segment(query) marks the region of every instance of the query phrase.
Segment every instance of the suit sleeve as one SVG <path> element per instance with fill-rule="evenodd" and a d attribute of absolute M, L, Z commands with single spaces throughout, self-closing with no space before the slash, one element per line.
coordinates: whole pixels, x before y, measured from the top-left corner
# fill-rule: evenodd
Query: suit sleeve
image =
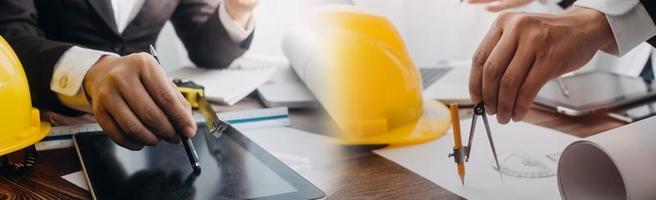
<path fill-rule="evenodd" d="M 573 5 L 574 4 L 576 0 L 563 0 L 558 3 L 558 4 L 561 8 L 566 9 Z"/>
<path fill-rule="evenodd" d="M 236 42 L 231 39 L 219 18 L 219 1 L 203 0 L 182 0 L 174 12 L 171 21 L 178 35 L 187 49 L 190 60 L 196 65 L 200 67 L 211 68 L 225 68 L 235 59 L 242 55 L 249 47 L 253 36 L 252 32 L 244 42 Z"/>
<path fill-rule="evenodd" d="M 8 42 L 12 47 L 18 56 L 24 68 L 29 84 L 33 106 L 43 110 L 48 110 L 68 115 L 76 115 L 81 113 L 62 105 L 57 98 L 55 93 L 49 89 L 52 76 L 56 63 L 65 51 L 73 46 L 70 44 L 48 40 L 46 36 L 39 27 L 38 22 L 38 14 L 35 8 L 33 0 L 2 0 L 0 3 L 0 33 Z"/>
<path fill-rule="evenodd" d="M 651 0 L 641 0 L 641 2 L 649 14 L 651 18 L 655 25 L 656 25 L 656 3 Z M 655 47 L 656 47 L 656 35 L 648 40 L 648 43 Z"/>

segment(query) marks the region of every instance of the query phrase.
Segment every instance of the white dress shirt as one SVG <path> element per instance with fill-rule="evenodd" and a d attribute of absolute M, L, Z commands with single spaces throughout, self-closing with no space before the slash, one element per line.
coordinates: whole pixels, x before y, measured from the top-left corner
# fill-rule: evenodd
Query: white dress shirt
<path fill-rule="evenodd" d="M 123 32 L 131 20 L 135 18 L 143 6 L 146 0 L 111 0 L 112 7 L 114 12 L 114 16 L 118 31 L 121 33 Z"/>
<path fill-rule="evenodd" d="M 618 55 L 624 55 L 630 50 L 656 35 L 656 26 L 649 14 L 639 0 L 579 0 L 574 4 L 577 6 L 589 8 L 597 10 L 605 14 L 614 35 L 618 50 Z"/>
<path fill-rule="evenodd" d="M 92 66 L 104 55 L 117 55 L 110 52 L 105 52 L 74 46 L 66 51 L 58 61 L 55 66 L 50 86 L 51 90 L 55 92 L 62 103 L 71 108 L 82 111 L 90 112 L 90 104 L 87 97 L 82 88 L 83 80 L 88 70 Z M 119 33 L 122 33 L 129 24 L 136 16 L 144 5 L 145 0 L 111 0 L 114 16 Z M 220 3 L 219 13 L 219 18 L 231 39 L 237 43 L 244 41 L 250 35 L 254 29 L 254 24 L 251 16 L 245 28 L 230 17 L 223 3 Z"/>
<path fill-rule="evenodd" d="M 612 31 L 618 48 L 615 55 L 623 57 L 615 59 L 602 59 L 598 65 L 602 66 L 601 70 L 611 71 L 620 74 L 637 77 L 642 71 L 650 56 L 654 61 L 656 53 L 653 47 L 645 42 L 647 40 L 656 35 L 656 26 L 654 22 L 647 11 L 639 0 L 579 0 L 574 4 L 577 6 L 589 8 L 597 10 L 605 14 Z"/>

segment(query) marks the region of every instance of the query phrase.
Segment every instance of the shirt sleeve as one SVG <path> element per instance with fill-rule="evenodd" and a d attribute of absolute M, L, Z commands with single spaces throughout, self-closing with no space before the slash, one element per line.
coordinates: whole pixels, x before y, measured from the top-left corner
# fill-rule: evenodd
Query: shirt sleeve
<path fill-rule="evenodd" d="M 113 53 L 100 51 L 73 46 L 62 55 L 56 64 L 50 85 L 50 89 L 57 94 L 58 99 L 66 106 L 81 111 L 90 112 L 90 104 L 86 95 L 82 88 L 82 84 L 85 76 L 90 67 L 94 65 L 103 55 L 117 55 Z"/>
<path fill-rule="evenodd" d="M 581 0 L 576 2 L 576 6 L 589 8 L 597 10 L 605 14 L 611 29 L 612 30 L 617 47 L 616 55 L 622 56 L 643 42 L 656 35 L 656 26 L 644 6 L 638 0 Z"/>
<path fill-rule="evenodd" d="M 234 42 L 239 43 L 245 41 L 254 30 L 254 20 L 252 15 L 247 23 L 246 27 L 244 27 L 239 24 L 234 20 L 232 18 L 228 13 L 226 9 L 225 4 L 221 3 L 218 13 L 219 14 L 219 18 L 227 32 L 229 36 Z"/>

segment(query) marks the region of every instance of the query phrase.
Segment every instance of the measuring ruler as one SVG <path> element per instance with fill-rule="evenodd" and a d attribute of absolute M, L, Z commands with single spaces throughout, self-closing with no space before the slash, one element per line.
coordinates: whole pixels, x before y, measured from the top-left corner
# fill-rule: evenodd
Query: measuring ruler
<path fill-rule="evenodd" d="M 287 107 L 278 107 L 276 108 L 258 109 L 239 111 L 217 113 L 220 119 L 228 123 L 237 129 L 259 128 L 277 126 L 286 126 L 290 125 L 289 116 Z M 89 124 L 84 124 L 65 126 L 59 126 L 53 127 L 48 135 L 39 143 L 35 144 L 37 151 L 66 148 L 73 147 L 72 135 L 77 133 L 86 132 L 93 132 L 102 131 L 102 128 L 96 123 L 87 123 Z M 205 121 L 203 116 L 199 115 L 194 115 L 193 117 L 195 121 L 201 123 Z"/>

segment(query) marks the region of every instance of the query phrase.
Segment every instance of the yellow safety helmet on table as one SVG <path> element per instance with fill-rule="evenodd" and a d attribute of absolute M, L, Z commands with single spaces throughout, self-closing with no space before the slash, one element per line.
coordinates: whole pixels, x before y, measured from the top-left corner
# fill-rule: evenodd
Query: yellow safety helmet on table
<path fill-rule="evenodd" d="M 36 153 L 33 144 L 37 143 L 46 136 L 50 129 L 50 124 L 40 121 L 39 111 L 32 107 L 28 82 L 22 66 L 16 55 L 8 43 L 0 35 L 0 139 L 0 170 L 5 171 L 9 171 L 31 166 L 35 161 Z M 26 150 L 26 158 L 25 163 L 19 164 L 9 163 L 5 155 L 25 148 L 30 148 Z"/>
<path fill-rule="evenodd" d="M 411 144 L 429 141 L 437 138 L 447 131 L 450 125 L 449 111 L 444 105 L 436 101 L 423 99 L 421 77 L 400 36 L 390 21 L 383 16 L 351 6 L 330 6 L 312 12 L 303 27 L 288 34 L 283 42 L 286 47 L 285 52 L 297 73 L 315 95 L 339 127 L 341 144 L 351 145 Z"/>

